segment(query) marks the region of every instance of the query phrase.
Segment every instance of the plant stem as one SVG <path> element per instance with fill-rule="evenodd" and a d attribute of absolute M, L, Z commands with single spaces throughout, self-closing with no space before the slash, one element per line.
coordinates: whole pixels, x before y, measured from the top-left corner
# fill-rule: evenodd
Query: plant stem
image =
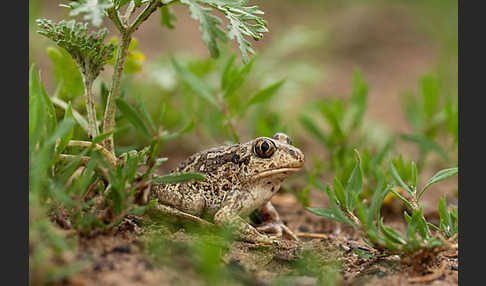
<path fill-rule="evenodd" d="M 103 121 L 103 133 L 111 132 L 115 126 L 115 120 L 116 108 L 115 99 L 119 96 L 121 80 L 123 74 L 125 61 L 128 53 L 128 48 L 132 37 L 132 33 L 137 30 L 141 23 L 145 21 L 159 6 L 163 5 L 160 0 L 152 0 L 138 16 L 132 25 L 125 26 L 121 20 L 118 11 L 112 8 L 107 11 L 109 17 L 113 22 L 121 34 L 119 41 L 111 89 L 108 96 Z M 114 154 L 114 144 L 113 133 L 103 142 L 103 144 L 107 150 Z"/>
<path fill-rule="evenodd" d="M 122 36 L 119 41 L 114 72 L 112 86 L 107 99 L 107 102 L 103 120 L 103 133 L 107 133 L 112 131 L 115 126 L 115 115 L 116 111 L 115 100 L 118 96 L 120 92 L 120 88 L 121 80 L 124 68 L 124 64 L 127 56 L 128 47 L 132 37 L 128 34 L 122 31 Z M 113 133 L 104 141 L 104 145 L 106 149 L 114 154 L 114 144 Z"/>
<path fill-rule="evenodd" d="M 168 4 L 164 4 L 159 0 L 152 0 L 146 7 L 138 16 L 134 22 L 129 28 L 128 31 L 130 34 L 137 30 L 141 23 L 148 19 L 148 18 L 152 13 L 156 11 L 157 8 Z"/>
<path fill-rule="evenodd" d="M 90 75 L 86 75 L 82 74 L 83 83 L 85 88 L 84 99 L 85 97 L 87 113 L 88 121 L 88 126 L 89 134 L 90 138 L 93 138 L 99 135 L 99 131 L 96 122 L 96 111 L 95 104 L 94 95 L 92 91 L 93 80 L 94 80 Z"/>

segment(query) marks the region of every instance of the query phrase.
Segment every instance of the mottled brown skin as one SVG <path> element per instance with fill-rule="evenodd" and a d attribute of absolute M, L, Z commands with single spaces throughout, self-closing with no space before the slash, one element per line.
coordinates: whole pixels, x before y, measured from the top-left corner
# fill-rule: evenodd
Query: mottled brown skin
<path fill-rule="evenodd" d="M 241 239 L 257 243 L 272 243 L 275 239 L 262 234 L 257 231 L 272 232 L 278 237 L 285 233 L 294 239 L 298 239 L 280 220 L 277 212 L 270 202 L 271 197 L 278 191 L 283 180 L 291 174 L 301 169 L 304 163 L 304 154 L 297 148 L 291 145 L 290 137 L 282 133 L 277 133 L 271 138 L 261 137 L 245 143 L 237 144 L 210 149 L 193 155 L 181 163 L 172 173 L 187 172 L 200 172 L 205 174 L 206 179 L 202 181 L 194 181 L 169 185 L 155 185 L 150 195 L 150 199 L 158 199 L 160 211 L 203 221 L 199 218 L 209 219 L 219 226 L 230 225 L 236 228 Z M 256 209 L 261 209 L 261 214 L 264 219 L 264 223 L 255 229 L 242 218 L 247 216 Z"/>

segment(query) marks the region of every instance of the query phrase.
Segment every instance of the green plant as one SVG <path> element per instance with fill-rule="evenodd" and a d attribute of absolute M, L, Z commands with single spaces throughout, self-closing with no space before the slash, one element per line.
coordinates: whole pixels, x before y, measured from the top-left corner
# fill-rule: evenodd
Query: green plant
<path fill-rule="evenodd" d="M 451 94 L 447 94 L 441 90 L 440 82 L 438 77 L 431 74 L 426 74 L 420 79 L 419 86 L 419 94 L 414 94 L 408 91 L 402 94 L 404 112 L 408 121 L 412 128 L 413 132 L 409 133 L 405 133 L 401 135 L 402 139 L 415 144 L 419 147 L 418 161 L 417 165 L 421 168 L 425 164 L 430 153 L 434 153 L 447 163 L 451 160 L 449 153 L 457 148 L 458 138 L 458 108 L 457 99 L 453 98 Z"/>
<path fill-rule="evenodd" d="M 325 122 L 324 129 L 319 126 L 319 118 L 314 119 L 307 115 L 300 116 L 300 122 L 307 132 L 311 134 L 330 154 L 329 163 L 323 163 L 322 167 L 323 171 L 335 171 L 338 176 L 343 180 L 347 180 L 350 175 L 354 164 L 353 159 L 353 149 L 367 147 L 366 154 L 366 160 L 372 155 L 377 155 L 370 164 L 374 166 L 379 165 L 393 146 L 394 141 L 390 138 L 379 138 L 376 142 L 369 126 L 365 126 L 363 118 L 367 108 L 368 86 L 364 81 L 360 71 L 355 71 L 353 78 L 353 87 L 351 96 L 349 100 L 337 99 L 330 99 L 322 100 L 313 103 L 314 108 L 318 110 L 321 117 Z M 381 143 L 375 144 L 378 141 L 385 141 L 385 144 Z M 366 171 L 375 169 L 366 168 Z"/>
<path fill-rule="evenodd" d="M 396 184 L 385 184 L 384 171 L 380 172 L 381 182 L 374 191 L 371 199 L 368 204 L 360 198 L 363 188 L 363 175 L 360 154 L 356 150 L 356 164 L 349 179 L 344 185 L 339 178 L 335 177 L 332 188 L 328 185 L 324 185 L 318 181 L 313 182 L 318 189 L 326 193 L 330 201 L 331 208 L 307 208 L 313 213 L 351 226 L 360 231 L 362 237 L 371 247 L 390 254 L 395 253 L 404 256 L 424 251 L 432 251 L 437 248 L 445 245 L 445 240 L 440 238 L 440 235 L 450 238 L 457 229 L 457 216 L 445 210 L 445 201 L 441 201 L 439 208 L 441 215 L 441 227 L 437 227 L 426 220 L 423 214 L 422 207 L 419 202 L 424 192 L 433 184 L 457 174 L 458 168 L 452 168 L 439 171 L 421 189 L 417 189 L 417 166 L 412 162 L 410 168 L 411 186 L 405 183 L 392 162 L 390 162 L 390 170 L 396 183 L 406 191 L 408 198 L 396 191 Z M 404 218 L 407 225 L 406 233 L 402 234 L 394 228 L 385 225 L 380 213 L 383 200 L 390 190 L 405 203 L 408 209 L 404 213 Z M 438 233 L 434 236 L 430 229 L 431 227 Z"/>
<path fill-rule="evenodd" d="M 245 91 L 241 92 L 239 90 L 243 87 L 254 64 L 254 58 L 247 64 L 240 67 L 235 64 L 235 56 L 233 55 L 226 60 L 220 76 L 219 84 L 215 86 L 208 83 L 197 74 L 196 69 L 192 71 L 173 58 L 171 60 L 176 71 L 182 80 L 190 89 L 190 93 L 194 93 L 203 100 L 207 104 L 201 105 L 207 113 L 208 109 L 212 110 L 211 115 L 211 120 L 207 122 L 208 128 L 214 128 L 214 126 L 222 126 L 225 135 L 227 133 L 233 142 L 239 142 L 239 137 L 235 121 L 241 120 L 250 107 L 268 100 L 277 92 L 284 82 L 284 79 L 269 85 L 247 96 Z M 201 122 L 206 122 L 203 118 Z"/>
<path fill-rule="evenodd" d="M 106 108 L 103 118 L 103 133 L 110 133 L 115 127 L 116 100 L 120 94 L 120 85 L 133 32 L 156 11 L 160 8 L 162 19 L 161 24 L 172 29 L 174 17 L 170 10 L 170 5 L 182 4 L 188 7 L 192 17 L 200 22 L 200 29 L 203 39 L 208 46 L 212 57 L 219 57 L 218 41 L 224 41 L 228 38 L 236 40 L 239 46 L 244 62 L 249 62 L 249 54 L 253 53 L 250 42 L 244 37 L 251 37 L 256 40 L 260 39 L 267 30 L 265 21 L 258 16 L 264 13 L 255 6 L 247 6 L 247 1 L 243 0 L 237 1 L 199 0 L 167 1 L 154 0 L 138 1 L 106 0 L 93 5 L 87 1 L 71 2 L 67 7 L 71 8 L 71 15 L 84 14 L 86 19 L 91 21 L 96 27 L 102 23 L 103 15 L 107 15 L 120 33 L 115 63 L 115 70 L 112 80 L 112 85 L 107 98 Z M 228 33 L 224 32 L 221 28 L 222 20 L 211 13 L 212 9 L 219 11 L 229 20 Z M 113 136 L 109 135 L 103 144 L 109 152 L 114 152 Z M 138 9 L 143 9 L 132 22 L 131 18 Z M 125 12 L 121 14 L 123 7 Z"/>
<path fill-rule="evenodd" d="M 218 41 L 224 41 L 228 37 L 238 42 L 244 63 L 249 61 L 248 54 L 254 53 L 245 37 L 260 39 L 267 30 L 265 21 L 258 16 L 264 14 L 254 6 L 247 6 L 247 1 L 220 1 L 204 0 L 166 1 L 154 0 L 136 1 L 104 0 L 94 4 L 88 1 L 73 1 L 64 6 L 70 8 L 70 16 L 84 15 L 84 19 L 91 21 L 94 26 L 101 26 L 104 15 L 113 22 L 121 36 L 106 44 L 107 29 L 102 29 L 88 34 L 88 24 L 62 20 L 58 23 L 43 19 L 37 20 L 39 33 L 55 42 L 62 50 L 49 49 L 49 53 L 55 64 L 57 78 L 61 81 L 56 96 L 50 99 L 37 76 L 34 67 L 31 68 L 31 76 L 29 104 L 32 116 L 29 125 L 31 151 L 44 145 L 47 151 L 39 153 L 46 157 L 54 151 L 54 160 L 40 160 L 37 153 L 31 153 L 31 169 L 33 190 L 41 189 L 44 198 L 53 197 L 60 212 L 67 212 L 69 224 L 82 233 L 89 233 L 93 228 L 108 229 L 118 224 L 126 214 L 137 213 L 149 206 L 137 207 L 133 202 L 148 191 L 152 183 L 171 183 L 194 179 L 203 179 L 199 173 L 175 174 L 160 177 L 153 174 L 154 170 L 168 159 L 157 158 L 162 142 L 176 137 L 191 130 L 195 124 L 191 122 L 180 131 L 171 133 L 157 125 L 142 101 L 138 100 L 136 107 L 131 106 L 124 96 L 120 96 L 122 75 L 140 70 L 139 60 L 144 56 L 134 50 L 137 44 L 132 35 L 148 17 L 160 8 L 163 25 L 172 28 L 174 19 L 169 6 L 176 3 L 188 6 L 192 17 L 200 21 L 200 27 L 203 37 L 213 57 L 219 56 Z M 132 149 L 115 153 L 113 137 L 115 122 L 128 122 L 148 142 L 148 146 L 139 151 Z M 101 119 L 103 132 L 101 135 L 96 112 L 95 96 L 92 85 L 108 62 L 114 65 L 111 88 L 101 85 L 101 98 L 104 111 Z M 73 59 L 83 83 L 87 120 L 73 106 L 69 99 L 75 100 L 80 89 L 75 71 L 72 78 L 63 70 L 64 65 L 73 72 Z M 53 104 L 64 109 L 63 134 L 44 144 L 39 143 L 53 134 L 57 124 L 57 113 Z M 227 35 L 221 27 L 221 19 L 211 14 L 212 8 L 219 11 L 230 20 Z M 90 141 L 73 140 L 75 122 L 87 133 Z M 227 78 L 234 87 L 237 76 L 242 80 L 244 72 L 234 70 L 230 64 L 228 72 L 232 74 Z M 138 170 L 141 165 L 147 166 L 142 173 Z M 48 177 L 44 176 L 47 170 L 52 170 Z M 46 116 L 41 115 L 44 109 L 48 111 Z M 120 112 L 115 115 L 116 108 Z"/>

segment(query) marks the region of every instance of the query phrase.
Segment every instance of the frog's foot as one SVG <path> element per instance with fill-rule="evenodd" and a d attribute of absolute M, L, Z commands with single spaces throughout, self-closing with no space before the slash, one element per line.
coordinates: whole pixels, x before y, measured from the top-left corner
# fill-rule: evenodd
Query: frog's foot
<path fill-rule="evenodd" d="M 276 238 L 277 237 L 282 237 L 284 234 L 289 236 L 292 240 L 299 241 L 298 237 L 282 222 L 280 221 L 268 221 L 264 223 L 256 227 L 256 228 L 259 232 L 270 233 L 274 234 Z"/>
<path fill-rule="evenodd" d="M 264 222 L 255 228 L 260 232 L 271 233 L 278 237 L 282 237 L 284 234 L 290 237 L 292 240 L 299 241 L 298 237 L 284 224 L 280 218 L 278 213 L 274 207 L 270 202 L 267 202 L 261 210 L 261 215 Z"/>

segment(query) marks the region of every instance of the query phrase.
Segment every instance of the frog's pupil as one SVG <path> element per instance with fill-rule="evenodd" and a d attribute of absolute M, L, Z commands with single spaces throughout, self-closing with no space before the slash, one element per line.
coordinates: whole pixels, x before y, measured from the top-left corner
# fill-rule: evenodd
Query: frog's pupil
<path fill-rule="evenodd" d="M 267 150 L 269 149 L 269 146 L 267 142 L 263 142 L 261 145 L 261 149 L 264 153 L 268 151 Z"/>

